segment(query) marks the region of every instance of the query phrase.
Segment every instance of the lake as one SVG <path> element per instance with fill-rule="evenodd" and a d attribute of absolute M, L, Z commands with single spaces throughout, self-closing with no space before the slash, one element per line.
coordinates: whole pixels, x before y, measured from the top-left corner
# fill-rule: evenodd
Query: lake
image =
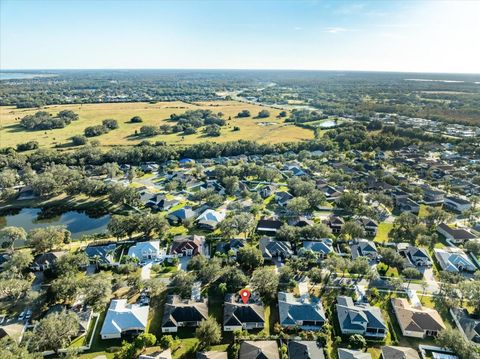
<path fill-rule="evenodd" d="M 0 229 L 6 226 L 10 226 L 23 227 L 27 232 L 32 229 L 42 227 L 61 225 L 65 226 L 72 234 L 72 239 L 77 239 L 84 235 L 105 232 L 110 219 L 110 215 L 103 215 L 94 217 L 83 212 L 73 210 L 64 212 L 59 214 L 51 214 L 39 208 L 24 208 L 16 213 L 6 213 L 0 216 Z M 23 243 L 19 243 L 16 245 L 23 245 Z"/>
<path fill-rule="evenodd" d="M 49 77 L 54 76 L 56 75 L 49 74 L 31 73 L 11 72 L 0 72 L 0 80 L 6 80 L 25 79 L 29 79 L 39 77 Z"/>

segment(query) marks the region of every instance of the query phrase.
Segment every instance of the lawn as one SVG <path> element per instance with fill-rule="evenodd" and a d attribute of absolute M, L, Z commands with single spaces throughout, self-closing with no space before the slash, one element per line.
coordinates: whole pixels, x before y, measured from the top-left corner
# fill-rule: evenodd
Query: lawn
<path fill-rule="evenodd" d="M 374 239 L 374 241 L 383 243 L 388 241 L 388 233 L 389 233 L 393 226 L 393 224 L 391 223 L 381 222 L 383 223 L 379 223 L 378 228 L 377 234 Z"/>
<path fill-rule="evenodd" d="M 32 140 L 38 141 L 41 146 L 52 147 L 56 145 L 69 145 L 71 136 L 83 134 L 84 129 L 89 126 L 101 124 L 102 120 L 109 118 L 118 120 L 119 128 L 101 136 L 95 137 L 103 146 L 118 145 L 134 145 L 146 139 L 153 142 L 158 141 L 164 141 L 170 144 L 191 144 L 201 142 L 211 142 L 212 138 L 204 137 L 200 130 L 197 134 L 184 136 L 177 134 L 162 135 L 146 138 L 134 136 L 135 131 L 139 131 L 142 126 L 149 125 L 159 126 L 163 124 L 174 124 L 168 121 L 171 114 L 179 114 L 188 110 L 203 109 L 210 109 L 215 112 L 222 112 L 227 120 L 227 126 L 222 129 L 220 137 L 214 139 L 214 142 L 222 142 L 248 139 L 265 143 L 275 143 L 301 140 L 314 138 L 314 131 L 289 124 L 276 117 L 281 110 L 254 104 L 249 104 L 233 101 L 204 102 L 192 104 L 178 102 L 138 103 L 113 103 L 73 105 L 52 105 L 37 109 L 17 109 L 11 106 L 0 106 L 0 113 L 1 122 L 0 135 L 4 147 L 12 146 Z M 40 110 L 55 114 L 64 109 L 72 110 L 79 115 L 79 120 L 73 122 L 65 128 L 45 131 L 26 131 L 19 124 L 19 120 L 26 115 L 30 115 Z M 252 117 L 240 119 L 235 118 L 236 114 L 247 108 L 253 116 L 263 109 L 267 109 L 272 114 L 268 119 L 256 119 Z M 139 116 L 143 119 L 143 123 L 130 123 L 129 119 L 134 116 Z M 266 126 L 259 125 L 260 122 L 270 122 L 274 124 Z M 240 131 L 233 131 L 233 126 L 239 127 Z"/>

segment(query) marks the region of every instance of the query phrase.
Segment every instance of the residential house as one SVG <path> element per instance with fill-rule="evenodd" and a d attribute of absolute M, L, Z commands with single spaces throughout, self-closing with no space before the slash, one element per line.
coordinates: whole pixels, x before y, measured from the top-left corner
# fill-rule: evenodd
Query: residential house
<path fill-rule="evenodd" d="M 254 295 L 251 295 L 247 303 L 243 303 L 241 297 L 236 293 L 232 294 L 227 294 L 225 298 L 224 307 L 224 320 L 223 325 L 224 331 L 248 330 L 255 329 L 264 328 L 265 323 L 264 308 L 261 300 Z"/>
<path fill-rule="evenodd" d="M 127 304 L 127 299 L 117 299 L 111 301 L 110 305 L 104 320 L 100 333 L 102 339 L 108 339 L 121 338 L 122 334 L 140 333 L 145 331 L 147 325 L 149 310 L 149 306 L 143 306 L 136 304 Z"/>
<path fill-rule="evenodd" d="M 260 196 L 264 199 L 269 197 L 276 191 L 276 187 L 271 185 L 267 185 L 263 187 L 262 187 L 259 191 Z"/>
<path fill-rule="evenodd" d="M 420 209 L 420 205 L 416 202 L 409 198 L 405 198 L 407 199 L 402 199 L 397 201 L 397 207 L 403 212 L 409 212 L 414 214 L 418 214 Z"/>
<path fill-rule="evenodd" d="M 240 346 L 239 355 L 239 359 L 280 359 L 279 348 L 277 342 L 273 340 L 267 340 L 263 341 L 245 341 L 241 342 Z"/>
<path fill-rule="evenodd" d="M 303 241 L 302 246 L 303 244 L 303 249 L 306 251 L 310 251 L 316 254 L 317 254 L 320 259 L 326 258 L 330 253 L 334 253 L 333 245 L 333 241 L 329 238 L 323 238 L 317 241 Z"/>
<path fill-rule="evenodd" d="M 470 232 L 464 229 L 460 228 L 453 228 L 444 223 L 437 226 L 437 232 L 441 234 L 448 240 L 456 244 L 460 244 L 465 242 L 476 238 L 476 236 Z"/>
<path fill-rule="evenodd" d="M 168 211 L 172 208 L 180 203 L 179 201 L 174 199 L 170 200 L 169 200 L 165 198 L 161 198 L 155 205 L 156 209 L 160 211 Z"/>
<path fill-rule="evenodd" d="M 290 193 L 281 191 L 283 192 L 276 192 L 275 195 L 275 199 L 278 205 L 285 207 L 288 203 L 290 200 L 294 198 Z"/>
<path fill-rule="evenodd" d="M 206 298 L 199 301 L 189 299 L 184 301 L 179 295 L 169 295 L 167 297 L 162 320 L 162 325 L 161 327 L 162 333 L 166 333 L 177 332 L 179 327 L 197 327 L 202 320 L 208 318 L 208 303 Z"/>
<path fill-rule="evenodd" d="M 314 221 L 304 216 L 298 216 L 300 217 L 295 218 L 290 221 L 289 220 L 289 225 L 302 228 L 304 227 L 311 226 L 314 224 Z"/>
<path fill-rule="evenodd" d="M 205 236 L 189 235 L 182 235 L 174 237 L 170 250 L 170 254 L 178 256 L 194 256 L 200 254 L 206 255 L 207 253 L 205 246 Z"/>
<path fill-rule="evenodd" d="M 430 205 L 435 204 L 442 204 L 444 201 L 445 197 L 445 193 L 441 191 L 433 189 L 427 186 L 423 186 L 424 194 L 424 199 L 425 203 Z"/>
<path fill-rule="evenodd" d="M 166 217 L 170 224 L 175 225 L 181 224 L 187 220 L 193 220 L 197 216 L 197 212 L 190 206 L 185 206 L 181 208 L 174 211 L 170 213 Z"/>
<path fill-rule="evenodd" d="M 355 241 L 354 241 L 352 245 L 351 246 L 351 254 L 353 259 L 354 259 L 359 256 L 363 256 L 367 257 L 371 260 L 378 260 L 379 256 L 379 255 L 378 251 L 374 242 L 366 239 L 359 239 Z"/>
<path fill-rule="evenodd" d="M 409 347 L 389 346 L 383 346 L 381 347 L 382 355 L 381 359 L 420 359 L 420 357 L 418 353 L 415 349 Z"/>
<path fill-rule="evenodd" d="M 209 230 L 213 230 L 217 227 L 219 223 L 225 219 L 225 212 L 219 212 L 211 209 L 207 209 L 196 219 L 198 227 L 201 228 Z"/>
<path fill-rule="evenodd" d="M 77 305 L 69 309 L 65 305 L 57 304 L 49 308 L 45 316 L 55 313 L 67 312 L 74 314 L 78 318 L 79 326 L 76 336 L 79 336 L 88 332 L 90 325 L 93 313 L 92 308 L 84 305 Z"/>
<path fill-rule="evenodd" d="M 283 224 L 283 222 L 277 219 L 271 218 L 264 218 L 259 220 L 257 224 L 256 231 L 259 234 L 261 234 L 273 236 L 277 231 Z"/>
<path fill-rule="evenodd" d="M 434 337 L 442 330 L 446 329 L 444 322 L 438 312 L 434 309 L 421 306 L 417 307 L 412 306 L 406 298 L 392 298 L 391 302 L 399 325 L 402 332 L 403 336 L 418 338 Z"/>
<path fill-rule="evenodd" d="M 100 245 L 90 245 L 85 248 L 84 251 L 91 263 L 102 265 L 113 265 L 115 261 L 115 253 L 117 245 L 113 243 L 108 244 Z"/>
<path fill-rule="evenodd" d="M 278 294 L 278 299 L 280 323 L 281 326 L 288 329 L 299 328 L 306 331 L 320 331 L 327 320 L 322 304 L 319 298 L 311 297 L 307 294 L 296 298 L 292 293 L 280 292 Z"/>
<path fill-rule="evenodd" d="M 477 268 L 468 256 L 464 251 L 458 248 L 446 247 L 442 249 L 437 248 L 433 250 L 442 270 L 453 272 L 474 272 Z"/>
<path fill-rule="evenodd" d="M 275 259 L 282 260 L 289 258 L 293 255 L 293 251 L 290 242 L 284 241 L 279 241 L 272 239 L 268 237 L 262 237 L 259 242 L 259 248 L 265 260 L 271 260 Z"/>
<path fill-rule="evenodd" d="M 149 260 L 157 260 L 160 256 L 161 253 L 160 248 L 160 241 L 148 241 L 146 242 L 137 242 L 136 244 L 129 248 L 128 252 L 128 256 L 138 259 L 141 263 Z"/>
<path fill-rule="evenodd" d="M 288 359 L 325 359 L 322 346 L 316 341 L 295 340 L 290 340 L 287 345 L 288 353 Z"/>
<path fill-rule="evenodd" d="M 377 222 L 367 217 L 361 217 L 356 219 L 356 220 L 364 229 L 367 236 L 371 237 L 375 237 L 377 233 L 378 229 L 378 225 Z"/>
<path fill-rule="evenodd" d="M 372 359 L 372 357 L 370 353 L 357 350 L 347 349 L 343 348 L 339 348 L 338 351 L 338 359 Z"/>
<path fill-rule="evenodd" d="M 337 216 L 333 216 L 329 219 L 328 224 L 334 234 L 339 234 L 341 231 L 345 222 L 343 219 L 343 218 Z"/>
<path fill-rule="evenodd" d="M 216 247 L 216 251 L 220 253 L 228 253 L 229 251 L 233 251 L 235 257 L 239 249 L 244 247 L 245 245 L 245 240 L 238 238 L 234 238 L 227 242 L 219 242 Z"/>
<path fill-rule="evenodd" d="M 9 322 L 11 323 L 7 323 L 0 325 L 0 339 L 3 339 L 4 337 L 8 337 L 13 340 L 18 344 L 21 342 L 26 329 L 26 324 L 22 322 Z"/>
<path fill-rule="evenodd" d="M 54 267 L 58 259 L 66 254 L 66 252 L 64 251 L 57 251 L 55 252 L 49 252 L 42 254 L 36 256 L 33 261 L 30 267 L 33 271 L 43 271 Z"/>
<path fill-rule="evenodd" d="M 328 185 L 317 185 L 317 189 L 318 189 L 324 194 L 327 201 L 331 202 L 335 202 L 341 197 L 342 193 L 340 190 L 332 186 Z"/>
<path fill-rule="evenodd" d="M 449 209 L 453 211 L 462 213 L 470 209 L 471 207 L 471 203 L 467 200 L 457 197 L 451 196 L 449 196 L 445 198 L 444 202 L 444 206 Z"/>
<path fill-rule="evenodd" d="M 388 330 L 387 324 L 383 318 L 382 313 L 380 308 L 372 306 L 367 303 L 354 303 L 352 297 L 342 296 L 338 296 L 336 307 L 338 320 L 342 334 L 346 335 L 359 334 L 366 337 L 385 338 Z"/>
<path fill-rule="evenodd" d="M 431 258 L 427 250 L 419 247 L 408 245 L 403 249 L 399 249 L 399 252 L 404 255 L 408 263 L 411 265 L 419 267 L 431 267 L 433 263 Z"/>
<path fill-rule="evenodd" d="M 466 309 L 462 308 L 452 308 L 450 312 L 455 322 L 458 329 L 467 340 L 480 345 L 480 319 L 471 316 Z"/>

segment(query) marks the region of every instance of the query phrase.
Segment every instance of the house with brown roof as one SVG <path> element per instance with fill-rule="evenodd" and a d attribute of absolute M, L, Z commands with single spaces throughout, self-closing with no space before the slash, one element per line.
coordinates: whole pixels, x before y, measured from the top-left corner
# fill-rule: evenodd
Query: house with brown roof
<path fill-rule="evenodd" d="M 277 342 L 273 340 L 267 340 L 263 341 L 245 341 L 240 344 L 239 359 L 280 359 L 279 350 Z"/>
<path fill-rule="evenodd" d="M 441 234 L 448 240 L 456 244 L 464 243 L 465 242 L 477 238 L 472 233 L 464 229 L 460 228 L 453 228 L 444 223 L 442 223 L 437 226 L 437 232 Z"/>
<path fill-rule="evenodd" d="M 205 236 L 189 235 L 191 236 L 185 235 L 187 236 L 178 236 L 174 237 L 170 250 L 170 254 L 178 256 L 194 256 L 200 254 L 205 254 Z"/>
<path fill-rule="evenodd" d="M 419 307 L 414 307 L 409 303 L 407 299 L 401 298 L 392 298 L 392 304 L 398 323 L 404 336 L 419 338 L 432 337 L 437 335 L 442 330 L 446 328 L 442 319 L 438 312 L 434 309 L 421 306 Z"/>

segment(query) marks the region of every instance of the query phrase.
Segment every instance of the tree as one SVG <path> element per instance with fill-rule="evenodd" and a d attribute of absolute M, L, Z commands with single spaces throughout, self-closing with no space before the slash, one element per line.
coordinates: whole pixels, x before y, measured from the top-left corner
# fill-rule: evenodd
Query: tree
<path fill-rule="evenodd" d="M 87 137 L 83 135 L 76 135 L 71 138 L 73 145 L 76 146 L 85 145 L 88 141 Z"/>
<path fill-rule="evenodd" d="M 134 341 L 134 346 L 138 349 L 144 350 L 146 347 L 150 347 L 155 345 L 157 340 L 154 334 L 148 333 L 143 333 L 136 337 Z"/>
<path fill-rule="evenodd" d="M 163 335 L 160 340 L 159 345 L 164 349 L 172 348 L 175 341 L 171 335 Z"/>
<path fill-rule="evenodd" d="M 42 319 L 38 323 L 34 328 L 31 336 L 27 342 L 29 347 L 32 351 L 39 351 L 52 350 L 58 354 L 59 349 L 67 347 L 70 343 L 72 338 L 78 333 L 79 325 L 79 320 L 77 315 L 73 313 L 64 311 L 59 313 L 53 313 Z"/>
<path fill-rule="evenodd" d="M 186 272 L 182 271 L 177 271 L 172 277 L 171 285 L 174 289 L 174 292 L 185 298 L 190 296 L 192 289 L 194 279 L 192 275 Z"/>
<path fill-rule="evenodd" d="M 245 237 L 247 237 L 248 233 L 254 226 L 254 218 L 252 214 L 248 213 L 239 213 L 226 218 L 225 220 L 220 223 L 220 229 L 225 237 L 231 237 L 237 235 L 241 233 L 245 233 Z"/>
<path fill-rule="evenodd" d="M 53 295 L 56 301 L 59 301 L 65 303 L 70 303 L 74 301 L 78 297 L 81 292 L 81 287 L 83 283 L 82 279 L 79 278 L 72 274 L 67 274 L 59 277 L 52 281 L 50 288 L 49 288 Z"/>
<path fill-rule="evenodd" d="M 480 353 L 473 342 L 470 342 L 464 338 L 462 334 L 458 330 L 454 329 L 447 328 L 439 333 L 435 340 L 438 345 L 445 348 L 449 348 L 457 355 L 462 359 L 480 359 Z"/>
<path fill-rule="evenodd" d="M 365 237 L 365 231 L 363 227 L 358 222 L 354 221 L 346 221 L 341 230 L 341 234 L 342 238 L 349 240 L 363 238 Z"/>
<path fill-rule="evenodd" d="M 345 209 L 347 211 L 355 213 L 359 211 L 358 210 L 362 208 L 363 204 L 363 200 L 362 196 L 358 193 L 354 192 L 346 192 L 342 194 L 337 203 L 338 207 Z"/>
<path fill-rule="evenodd" d="M 425 218 L 425 221 L 429 228 L 433 228 L 437 226 L 443 222 L 447 221 L 450 216 L 449 213 L 438 207 L 427 207 L 427 212 L 428 212 Z"/>
<path fill-rule="evenodd" d="M 33 354 L 28 351 L 24 346 L 19 346 L 16 341 L 11 338 L 8 335 L 0 339 L 0 358 L 5 359 L 40 359 L 43 357 L 39 354 Z"/>
<path fill-rule="evenodd" d="M 480 240 L 471 240 L 466 243 L 465 243 L 464 247 L 467 251 L 471 252 L 476 256 L 480 256 Z"/>
<path fill-rule="evenodd" d="M 117 184 L 110 187 L 109 192 L 109 200 L 113 203 L 123 203 L 134 207 L 141 205 L 140 195 L 135 188 L 122 186 L 122 185 Z"/>
<path fill-rule="evenodd" d="M 250 117 L 251 115 L 250 111 L 248 110 L 243 110 L 237 114 L 238 119 L 239 118 L 243 118 Z"/>
<path fill-rule="evenodd" d="M 258 248 L 251 246 L 244 246 L 238 250 L 237 255 L 237 260 L 240 265 L 247 271 L 251 271 L 263 265 L 264 259 L 262 253 Z"/>
<path fill-rule="evenodd" d="M 139 123 L 143 122 L 143 119 L 139 116 L 135 116 L 131 118 L 130 121 L 132 123 Z"/>
<path fill-rule="evenodd" d="M 150 238 L 153 233 L 163 236 L 164 232 L 168 229 L 169 226 L 167 221 L 163 215 L 159 213 L 155 214 L 147 213 L 149 214 L 144 215 L 140 217 L 140 221 L 138 224 L 138 229 L 143 232 L 145 237 Z"/>
<path fill-rule="evenodd" d="M 366 275 L 370 270 L 370 265 L 367 257 L 357 257 L 350 263 L 349 270 L 352 274 L 353 273 L 361 275 Z"/>
<path fill-rule="evenodd" d="M 16 278 L 2 278 L 0 281 L 0 295 L 12 299 L 15 304 L 19 300 L 26 295 L 28 291 L 31 287 L 31 283 L 29 280 Z"/>
<path fill-rule="evenodd" d="M 220 278 L 221 283 L 219 286 L 224 283 L 228 292 L 236 292 L 245 287 L 248 283 L 248 279 L 246 275 L 239 269 L 235 267 L 228 267 L 224 269 L 223 273 Z"/>
<path fill-rule="evenodd" d="M 216 137 L 220 136 L 221 132 L 221 128 L 220 126 L 216 124 L 212 124 L 205 127 L 204 131 L 206 135 L 212 137 Z"/>
<path fill-rule="evenodd" d="M 0 230 L 0 242 L 2 242 L 6 243 L 13 250 L 15 243 L 16 242 L 21 241 L 25 241 L 27 238 L 27 233 L 24 229 L 20 227 L 9 226 Z"/>
<path fill-rule="evenodd" d="M 11 255 L 4 265 L 4 270 L 3 275 L 12 278 L 24 278 L 23 273 L 29 266 L 33 260 L 33 256 L 30 251 L 26 250 L 17 250 Z"/>
<path fill-rule="evenodd" d="M 349 337 L 349 344 L 355 349 L 361 349 L 365 348 L 367 343 L 366 342 L 365 338 L 362 335 L 358 334 L 354 334 Z"/>
<path fill-rule="evenodd" d="M 112 290 L 111 277 L 107 272 L 101 272 L 88 277 L 84 283 L 82 287 L 82 293 L 84 296 L 84 300 L 85 304 L 91 306 L 96 310 L 102 310 L 109 303 L 111 295 Z"/>
<path fill-rule="evenodd" d="M 29 246 L 33 248 L 34 252 L 39 253 L 44 253 L 58 247 L 63 244 L 66 237 L 72 234 L 62 226 L 48 226 L 50 227 L 36 228 L 30 231 L 27 238 L 27 242 Z"/>
<path fill-rule="evenodd" d="M 263 110 L 259 111 L 259 112 L 257 116 L 257 118 L 266 118 L 270 117 L 270 112 L 267 110 Z"/>
<path fill-rule="evenodd" d="M 397 268 L 402 268 L 404 263 L 404 258 L 395 250 L 391 248 L 382 247 L 379 249 L 379 253 L 382 257 L 381 261 L 387 265 L 389 269 L 390 267 L 391 266 Z"/>
<path fill-rule="evenodd" d="M 208 348 L 213 344 L 219 343 L 222 338 L 220 325 L 217 322 L 214 317 L 211 316 L 206 319 L 203 319 L 196 330 L 196 338 L 198 338 L 200 343 L 200 348 L 205 349 L 203 348 Z"/>
<path fill-rule="evenodd" d="M 111 119 L 106 119 L 102 121 L 102 125 L 108 129 L 109 130 L 113 130 L 118 128 L 118 124 L 117 120 Z"/>
<path fill-rule="evenodd" d="M 68 253 L 58 259 L 55 267 L 55 271 L 60 275 L 66 275 L 70 274 L 74 275 L 78 272 L 80 268 L 85 267 L 89 264 L 89 260 L 85 252 L 78 252 L 76 253 Z"/>
<path fill-rule="evenodd" d="M 279 282 L 279 277 L 277 273 L 271 268 L 262 267 L 255 270 L 252 275 L 251 282 L 252 289 L 259 294 L 262 298 L 264 302 L 270 301 L 277 295 Z"/>
<path fill-rule="evenodd" d="M 228 176 L 223 178 L 223 182 L 227 194 L 232 195 L 236 193 L 239 189 L 239 178 L 236 176 Z"/>
<path fill-rule="evenodd" d="M 414 243 L 418 236 L 425 232 L 425 227 L 421 225 L 420 220 L 417 216 L 409 212 L 403 212 L 394 220 L 392 229 L 389 235 L 397 242 L 408 241 Z"/>
<path fill-rule="evenodd" d="M 310 207 L 310 205 L 307 199 L 303 197 L 295 197 L 288 202 L 286 207 L 289 212 L 296 216 L 302 215 L 306 213 Z"/>

